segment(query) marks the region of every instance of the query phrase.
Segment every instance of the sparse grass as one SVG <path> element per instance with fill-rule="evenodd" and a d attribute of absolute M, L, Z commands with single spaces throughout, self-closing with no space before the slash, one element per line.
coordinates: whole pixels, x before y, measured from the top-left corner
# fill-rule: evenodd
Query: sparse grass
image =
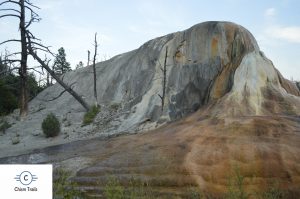
<path fill-rule="evenodd" d="M 54 169 L 53 186 L 53 198 L 56 199 L 81 199 L 85 198 L 81 192 L 77 190 L 76 189 L 76 183 L 70 181 L 71 173 L 71 172 L 60 168 L 55 170 Z"/>
<path fill-rule="evenodd" d="M 280 190 L 278 182 L 275 183 L 270 186 L 269 187 L 267 191 L 259 195 L 261 195 L 261 197 L 259 198 L 264 199 L 284 199 L 285 197 L 285 192 L 282 190 Z"/>
<path fill-rule="evenodd" d="M 232 173 L 230 177 L 229 175 L 228 184 L 227 192 L 225 198 L 228 199 L 247 199 L 249 198 L 249 194 L 246 193 L 244 187 L 244 181 L 245 177 L 241 174 L 240 168 L 237 166 L 236 165 Z"/>
<path fill-rule="evenodd" d="M 85 126 L 91 124 L 94 120 L 94 119 L 96 116 L 100 111 L 100 107 L 99 106 L 95 106 L 95 105 L 91 107 L 90 111 L 89 111 L 84 115 L 83 122 L 82 126 Z"/>
<path fill-rule="evenodd" d="M 104 194 L 107 199 L 123 199 L 125 196 L 125 190 L 123 186 L 120 183 L 116 177 L 112 176 L 110 176 L 108 182 L 105 187 L 104 190 Z"/>
<path fill-rule="evenodd" d="M 149 183 L 133 178 L 131 178 L 126 186 L 121 183 L 117 177 L 117 176 L 112 175 L 108 177 L 108 181 L 104 187 L 103 192 L 104 198 L 109 199 L 141 199 L 172 198 L 171 194 L 167 196 L 159 195 L 159 193 L 154 191 L 153 187 Z M 76 188 L 76 183 L 70 182 L 71 172 L 67 171 L 63 169 L 56 169 L 54 173 L 53 192 L 54 196 L 52 197 L 55 199 L 83 199 L 90 198 L 85 195 Z M 244 181 L 245 177 L 242 175 L 239 167 L 235 167 L 230 177 L 227 189 L 227 193 L 222 197 L 217 197 L 223 199 L 246 199 L 250 198 L 250 194 L 245 191 L 244 185 Z M 266 192 L 258 193 L 252 193 L 251 195 L 258 199 L 285 199 L 285 192 L 279 189 L 278 184 L 270 185 Z M 183 198 L 188 199 L 210 199 L 217 198 L 209 193 L 205 193 L 196 186 L 191 186 L 187 188 Z"/>
<path fill-rule="evenodd" d="M 104 190 L 104 194 L 105 198 L 110 199 L 150 199 L 163 198 L 161 197 L 157 197 L 154 192 L 152 188 L 147 182 L 143 182 L 137 179 L 133 178 L 130 179 L 127 186 L 122 185 L 118 179 L 118 178 L 114 176 L 110 176 L 108 182 L 105 186 Z"/>
<path fill-rule="evenodd" d="M 187 190 L 187 197 L 185 198 L 190 199 L 204 199 L 204 195 L 203 194 L 199 189 L 198 187 L 189 187 Z"/>

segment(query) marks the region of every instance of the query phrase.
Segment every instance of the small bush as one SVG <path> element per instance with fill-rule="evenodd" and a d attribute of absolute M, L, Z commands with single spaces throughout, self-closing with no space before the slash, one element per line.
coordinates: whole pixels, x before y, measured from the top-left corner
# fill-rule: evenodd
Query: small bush
<path fill-rule="evenodd" d="M 60 125 L 59 121 L 54 114 L 50 113 L 51 114 L 48 114 L 46 118 L 43 120 L 42 124 L 42 128 L 43 132 L 46 136 L 47 137 L 53 137 L 57 136 L 60 132 Z"/>
<path fill-rule="evenodd" d="M 91 124 L 94 120 L 94 119 L 99 112 L 100 111 L 100 107 L 99 106 L 95 106 L 95 105 L 91 107 L 90 111 L 87 112 L 84 116 L 83 122 L 83 126 Z"/>
<path fill-rule="evenodd" d="M 121 106 L 121 104 L 119 103 L 114 103 L 110 104 L 110 109 L 114 111 L 117 111 Z"/>
<path fill-rule="evenodd" d="M 2 123 L 0 123 L 0 130 L 4 135 L 5 133 L 5 131 L 12 126 L 6 121 L 2 121 Z"/>

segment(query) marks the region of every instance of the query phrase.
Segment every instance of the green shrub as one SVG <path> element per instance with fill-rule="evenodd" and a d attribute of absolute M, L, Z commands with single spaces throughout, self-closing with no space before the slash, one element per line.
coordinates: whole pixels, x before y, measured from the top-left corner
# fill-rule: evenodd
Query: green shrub
<path fill-rule="evenodd" d="M 95 105 L 91 107 L 90 111 L 87 112 L 84 116 L 83 122 L 83 126 L 91 124 L 94 120 L 94 119 L 99 112 L 100 111 L 100 107 Z"/>
<path fill-rule="evenodd" d="M 49 113 L 46 118 L 43 120 L 42 124 L 42 128 L 43 132 L 46 136 L 47 137 L 53 137 L 57 136 L 60 132 L 60 125 L 59 121 L 53 113 Z"/>
<path fill-rule="evenodd" d="M 18 108 L 18 98 L 14 92 L 16 91 L 14 90 L 6 84 L 10 84 L 9 83 L 4 81 L 5 80 L 0 79 L 0 116 L 2 115 L 6 115 L 10 113 L 15 109 Z"/>
<path fill-rule="evenodd" d="M 0 122 L 0 132 L 1 130 L 4 135 L 5 133 L 5 131 L 9 128 L 11 127 L 11 123 L 10 125 L 7 121 L 3 120 L 5 121 Z"/>

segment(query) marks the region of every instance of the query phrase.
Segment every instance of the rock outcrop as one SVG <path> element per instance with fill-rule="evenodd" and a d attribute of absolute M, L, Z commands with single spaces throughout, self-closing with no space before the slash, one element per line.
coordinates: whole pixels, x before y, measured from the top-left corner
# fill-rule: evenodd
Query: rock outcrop
<path fill-rule="evenodd" d="M 222 98 L 225 94 L 229 101 L 234 101 L 238 104 L 247 105 L 245 111 L 230 111 L 234 114 L 257 115 L 279 113 L 284 113 L 286 107 L 271 107 L 267 105 L 267 100 L 272 96 L 282 97 L 291 112 L 299 114 L 300 110 L 295 104 L 299 103 L 299 98 L 293 97 L 300 95 L 296 85 L 283 78 L 273 65 L 259 49 L 256 41 L 249 31 L 241 26 L 227 22 L 208 22 L 196 25 L 185 31 L 175 33 L 149 41 L 138 49 L 115 57 L 110 60 L 96 64 L 98 79 L 97 83 L 99 104 L 106 106 L 116 103 L 126 112 L 130 112 L 120 126 L 132 127 L 146 120 L 156 123 L 161 117 L 170 120 L 177 119 L 197 110 L 204 105 Z M 82 111 L 80 105 L 67 93 L 60 98 L 46 105 L 43 101 L 57 95 L 61 90 L 60 85 L 56 85 L 44 91 L 30 103 L 34 106 L 41 105 L 61 115 L 73 110 Z M 66 74 L 64 80 L 70 84 L 76 82 L 74 89 L 79 93 L 91 104 L 93 99 L 91 66 Z M 165 107 L 161 113 L 161 100 L 158 95 L 162 93 L 163 79 L 161 69 L 165 55 L 165 47 L 168 46 Z M 238 110 L 240 107 L 235 106 Z"/>
<path fill-rule="evenodd" d="M 300 119 L 300 95 L 299 84 L 286 80 L 260 50 L 256 41 L 249 31 L 241 26 L 228 22 L 206 22 L 194 26 L 187 30 L 171 34 L 151 40 L 136 50 L 119 55 L 107 61 L 97 64 L 97 74 L 98 102 L 101 106 L 101 111 L 92 125 L 81 127 L 84 108 L 66 93 L 56 100 L 48 101 L 61 93 L 62 88 L 56 84 L 46 89 L 30 102 L 30 114 L 26 121 L 19 122 L 14 118 L 16 113 L 7 118 L 10 123 L 15 123 L 0 140 L 1 157 L 23 153 L 25 149 L 33 149 L 84 138 L 101 137 L 101 139 L 86 140 L 35 151 L 23 156 L 0 159 L 0 163 L 31 163 L 54 162 L 78 171 L 73 179 L 82 190 L 91 196 L 101 197 L 109 174 L 114 174 L 126 187 L 132 177 L 153 187 L 156 194 L 164 194 L 168 197 L 186 197 L 187 189 L 196 187 L 216 197 L 226 193 L 228 178 L 237 166 L 244 179 L 244 186 L 250 196 L 256 198 L 255 192 L 266 190 L 269 184 L 276 181 L 280 188 L 288 191 L 288 198 L 295 198 L 300 189 Z M 62 79 L 69 84 L 75 83 L 74 88 L 89 104 L 93 104 L 92 67 L 86 67 L 66 74 Z M 40 134 L 40 126 L 42 119 L 51 111 L 61 119 L 64 133 L 53 139 L 47 140 Z M 163 110 L 160 97 L 163 87 L 163 74 L 161 69 L 164 62 L 166 48 L 168 46 L 166 80 L 166 93 Z M 10 137 L 17 132 L 20 143 L 13 147 L 5 145 L 5 137 Z M 150 130 L 152 131 L 135 135 L 128 135 L 106 140 L 102 136 Z M 28 145 L 30 139 L 35 141 L 34 147 Z"/>
<path fill-rule="evenodd" d="M 295 84 L 285 79 L 281 75 L 259 49 L 256 41 L 249 31 L 241 26 L 228 22 L 206 22 L 194 26 L 186 30 L 154 39 L 146 43 L 136 50 L 119 55 L 109 60 L 97 64 L 97 81 L 98 103 L 103 107 L 94 124 L 87 127 L 81 126 L 84 109 L 67 92 L 53 102 L 48 100 L 58 96 L 63 90 L 61 86 L 56 84 L 46 89 L 30 102 L 30 116 L 26 121 L 19 123 L 11 119 L 11 123 L 18 123 L 9 130 L 16 132 L 21 128 L 24 135 L 31 134 L 37 135 L 41 133 L 40 124 L 47 113 L 52 112 L 58 116 L 63 123 L 63 129 L 68 139 L 81 139 L 85 137 L 120 133 L 141 131 L 154 128 L 168 121 L 179 119 L 188 114 L 194 112 L 205 105 L 215 105 L 209 109 L 215 116 L 259 115 L 286 114 L 300 114 L 299 90 Z M 65 82 L 72 86 L 89 104 L 93 104 L 93 92 L 92 67 L 89 66 L 66 74 L 63 78 Z M 160 97 L 163 87 L 163 74 L 161 70 L 165 57 L 165 47 L 169 47 L 166 64 L 166 92 L 163 111 Z"/>

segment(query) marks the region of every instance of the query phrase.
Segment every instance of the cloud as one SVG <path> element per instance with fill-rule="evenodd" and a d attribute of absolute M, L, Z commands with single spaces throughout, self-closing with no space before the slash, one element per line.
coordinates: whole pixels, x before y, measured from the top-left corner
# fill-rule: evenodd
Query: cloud
<path fill-rule="evenodd" d="M 266 29 L 266 34 L 271 37 L 274 38 L 281 39 L 289 42 L 296 43 L 300 43 L 300 26 L 284 26 L 286 27 L 280 26 L 271 26 Z"/>
<path fill-rule="evenodd" d="M 276 14 L 276 9 L 274 8 L 268 8 L 265 12 L 265 14 L 264 12 L 265 17 L 274 17 Z"/>

